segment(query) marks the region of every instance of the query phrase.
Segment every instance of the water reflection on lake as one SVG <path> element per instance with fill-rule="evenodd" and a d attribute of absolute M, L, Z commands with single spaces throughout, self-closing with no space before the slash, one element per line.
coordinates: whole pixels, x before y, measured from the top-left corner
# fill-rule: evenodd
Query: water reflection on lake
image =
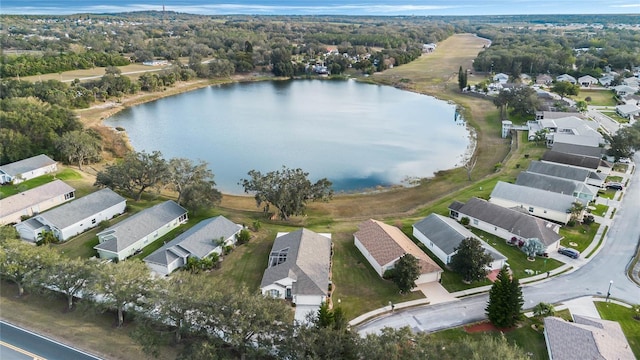
<path fill-rule="evenodd" d="M 294 80 L 233 84 L 209 87 L 143 104 L 125 110 L 106 120 L 106 125 L 124 127 L 136 151 L 160 150 L 165 158 L 182 157 L 207 161 L 215 175 L 215 180 L 220 190 L 227 193 L 242 193 L 242 188 L 237 184 L 252 168 L 263 172 L 279 169 L 283 165 L 293 168 L 299 167 L 310 173 L 311 180 L 326 177 L 334 183 L 334 189 L 348 191 L 401 183 L 406 178 L 429 177 L 436 171 L 451 168 L 458 164 L 469 143 L 467 128 L 455 118 L 455 105 L 426 96 L 396 89 L 392 87 L 364 84 L 353 81 Z"/>

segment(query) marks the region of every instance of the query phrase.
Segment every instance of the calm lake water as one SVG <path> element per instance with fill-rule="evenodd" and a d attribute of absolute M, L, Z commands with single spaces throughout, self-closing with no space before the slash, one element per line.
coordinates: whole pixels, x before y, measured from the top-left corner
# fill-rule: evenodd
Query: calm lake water
<path fill-rule="evenodd" d="M 161 151 L 166 159 L 180 157 L 207 161 L 214 174 L 217 187 L 225 193 L 243 193 L 243 188 L 237 184 L 252 168 L 266 173 L 284 166 L 306 170 L 313 181 L 325 177 L 332 181 L 337 192 L 370 189 L 380 185 L 401 184 L 407 178 L 431 177 L 436 171 L 454 167 L 459 164 L 469 143 L 469 133 L 462 121 L 456 119 L 455 105 L 430 97 L 385 86 L 364 84 L 354 81 L 292 80 L 271 82 L 241 83 L 209 87 L 143 104 L 125 110 L 106 120 L 108 126 L 125 128 L 133 147 L 138 151 Z"/>

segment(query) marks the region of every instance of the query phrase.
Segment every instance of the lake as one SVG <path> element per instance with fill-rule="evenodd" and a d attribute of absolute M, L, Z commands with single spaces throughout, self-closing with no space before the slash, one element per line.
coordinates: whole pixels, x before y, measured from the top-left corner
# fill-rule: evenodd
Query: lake
<path fill-rule="evenodd" d="M 313 181 L 325 177 L 332 181 L 336 191 L 360 191 L 377 187 L 406 183 L 406 179 L 429 177 L 438 171 L 459 165 L 469 144 L 469 132 L 462 120 L 457 118 L 455 105 L 427 96 L 384 86 L 360 83 L 353 80 L 291 80 L 239 83 L 208 87 L 128 108 L 105 120 L 107 126 L 125 128 L 133 147 L 138 151 L 161 151 L 166 159 L 180 157 L 207 161 L 214 174 L 217 186 L 222 192 L 235 194 L 244 193 L 238 183 L 252 168 L 264 173 L 284 166 L 306 170 Z"/>

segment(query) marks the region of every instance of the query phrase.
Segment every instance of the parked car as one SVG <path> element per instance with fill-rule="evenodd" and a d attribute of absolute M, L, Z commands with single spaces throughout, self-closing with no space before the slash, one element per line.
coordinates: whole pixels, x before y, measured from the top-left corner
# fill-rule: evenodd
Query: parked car
<path fill-rule="evenodd" d="M 631 160 L 628 158 L 621 158 L 617 161 L 620 163 L 627 164 L 631 163 Z"/>
<path fill-rule="evenodd" d="M 621 190 L 623 189 L 623 185 L 619 183 L 611 182 L 606 184 L 606 188 L 610 189 Z"/>
<path fill-rule="evenodd" d="M 570 248 L 560 248 L 558 251 L 559 253 L 564 255 L 575 259 L 579 258 L 580 254 L 577 250 Z"/>

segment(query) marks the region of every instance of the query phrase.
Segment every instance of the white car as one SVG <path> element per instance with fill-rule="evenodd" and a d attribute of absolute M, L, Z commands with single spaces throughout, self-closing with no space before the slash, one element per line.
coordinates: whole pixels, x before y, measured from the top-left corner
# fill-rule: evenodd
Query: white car
<path fill-rule="evenodd" d="M 628 158 L 621 158 L 617 161 L 620 163 L 627 164 L 631 163 L 631 160 Z"/>

